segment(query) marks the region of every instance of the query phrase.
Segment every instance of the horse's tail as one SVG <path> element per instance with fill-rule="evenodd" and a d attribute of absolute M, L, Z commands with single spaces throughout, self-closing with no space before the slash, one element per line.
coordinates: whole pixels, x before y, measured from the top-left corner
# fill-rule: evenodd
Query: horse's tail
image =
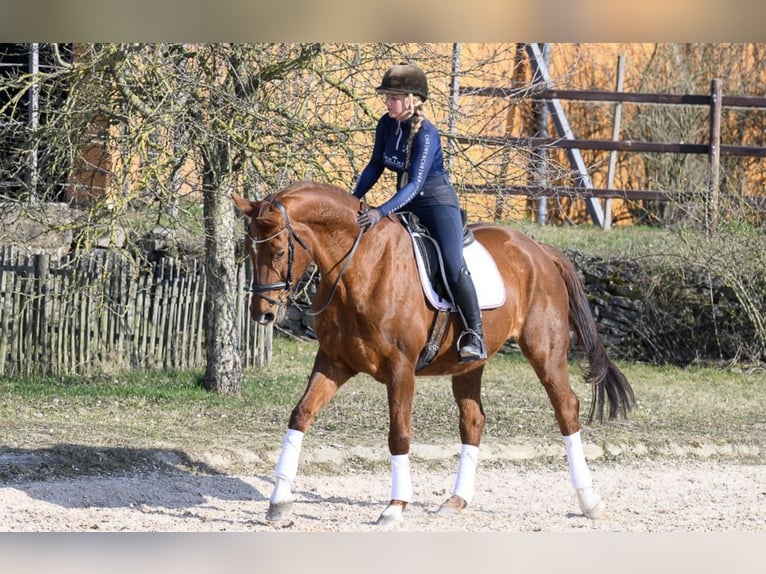
<path fill-rule="evenodd" d="M 634 392 L 628 380 L 617 366 L 611 361 L 599 336 L 596 323 L 591 311 L 583 285 L 572 262 L 560 250 L 544 244 L 545 249 L 552 258 L 567 288 L 569 303 L 569 319 L 574 328 L 579 344 L 586 352 L 589 365 L 584 374 L 585 382 L 592 384 L 593 396 L 588 421 L 592 422 L 595 414 L 602 423 L 604 419 L 604 400 L 606 395 L 609 402 L 609 421 L 619 416 L 626 417 L 635 404 Z"/>

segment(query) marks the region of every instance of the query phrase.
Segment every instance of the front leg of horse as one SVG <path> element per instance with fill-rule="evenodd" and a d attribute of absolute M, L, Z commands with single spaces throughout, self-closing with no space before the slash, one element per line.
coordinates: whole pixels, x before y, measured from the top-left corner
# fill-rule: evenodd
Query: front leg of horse
<path fill-rule="evenodd" d="M 391 495 L 390 501 L 377 520 L 376 524 L 384 526 L 393 524 L 403 520 L 403 513 L 411 499 L 413 491 L 411 477 L 409 455 L 411 436 L 411 419 L 415 380 L 413 368 L 411 377 L 400 378 L 396 383 L 387 384 L 390 423 L 389 434 L 389 445 L 392 480 Z"/>
<path fill-rule="evenodd" d="M 438 507 L 437 513 L 443 515 L 458 514 L 467 507 L 473 498 L 475 486 L 475 477 L 478 464 L 478 459 L 479 447 L 467 444 L 462 444 L 461 451 L 455 483 L 453 488 L 452 495 Z"/>
<path fill-rule="evenodd" d="M 403 518 L 403 513 L 412 497 L 412 485 L 409 458 L 408 454 L 390 455 L 392 479 L 391 498 L 389 503 L 377 519 L 376 524 L 384 526 L 400 522 Z"/>
<path fill-rule="evenodd" d="M 304 433 L 294 429 L 288 429 L 283 442 L 275 472 L 275 485 L 270 498 L 269 506 L 266 517 L 268 521 L 276 522 L 286 519 L 292 511 L 294 499 L 292 491 L 292 483 L 296 477 Z"/>
<path fill-rule="evenodd" d="M 275 484 L 270 497 L 269 507 L 266 516 L 267 520 L 274 522 L 285 520 L 291 514 L 294 501 L 292 486 L 297 474 L 304 436 L 311 425 L 316 415 L 331 399 L 343 383 L 351 377 L 350 373 L 326 361 L 320 351 L 315 360 L 314 369 L 310 377 L 306 391 L 292 412 L 275 471 Z"/>

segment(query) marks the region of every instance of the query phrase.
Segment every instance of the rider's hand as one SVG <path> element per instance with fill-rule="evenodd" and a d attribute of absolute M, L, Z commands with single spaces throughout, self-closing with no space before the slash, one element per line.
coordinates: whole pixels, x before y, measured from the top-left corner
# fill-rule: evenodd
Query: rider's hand
<path fill-rule="evenodd" d="M 367 231 L 381 219 L 381 214 L 377 209 L 373 208 L 365 211 L 360 211 L 357 216 L 357 222 L 360 227 L 365 231 Z"/>

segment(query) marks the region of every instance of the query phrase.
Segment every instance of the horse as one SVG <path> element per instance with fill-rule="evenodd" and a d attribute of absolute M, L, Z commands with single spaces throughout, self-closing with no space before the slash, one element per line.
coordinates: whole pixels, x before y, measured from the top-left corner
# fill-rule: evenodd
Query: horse
<path fill-rule="evenodd" d="M 563 252 L 509 227 L 490 223 L 476 223 L 466 226 L 494 260 L 502 280 L 503 304 L 482 311 L 488 359 L 459 363 L 455 346 L 463 327 L 459 317 L 451 312 L 433 358 L 418 370 L 418 362 L 438 312 L 424 296 L 409 231 L 391 214 L 364 233 L 357 224 L 357 213 L 367 206 L 342 188 L 312 180 L 293 183 L 255 202 L 232 192 L 232 199 L 239 213 L 247 218 L 245 248 L 253 267 L 249 312 L 252 320 L 267 326 L 282 317 L 298 279 L 314 264 L 320 278 L 311 306 L 318 347 L 305 391 L 291 413 L 275 470 L 275 480 L 266 517 L 273 524 L 289 518 L 295 502 L 291 486 L 296 477 L 303 440 L 316 416 L 348 380 L 363 372 L 386 386 L 389 416 L 388 444 L 391 473 L 391 498 L 375 522 L 385 525 L 403 520 L 403 513 L 412 496 L 409 456 L 412 435 L 411 422 L 416 376 L 451 376 L 452 392 L 459 411 L 460 455 L 452 494 L 435 510 L 441 514 L 458 514 L 470 504 L 474 493 L 480 443 L 485 422 L 481 393 L 482 374 L 488 361 L 512 338 L 534 370 L 548 396 L 564 441 L 571 485 L 583 515 L 594 520 L 604 515 L 605 503 L 594 488 L 582 445 L 578 398 L 570 386 L 568 370 L 571 331 L 587 357 L 583 378 L 592 385 L 593 398 L 589 418 L 604 421 L 605 401 L 609 404 L 608 419 L 626 418 L 635 404 L 633 389 L 624 375 L 607 355 L 575 267 Z"/>

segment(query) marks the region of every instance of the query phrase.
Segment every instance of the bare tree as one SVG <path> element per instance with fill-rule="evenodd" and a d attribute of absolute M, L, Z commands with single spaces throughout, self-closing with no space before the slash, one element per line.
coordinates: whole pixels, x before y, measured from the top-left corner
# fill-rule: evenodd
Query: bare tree
<path fill-rule="evenodd" d="M 76 248 L 85 251 L 105 234 L 114 248 L 130 248 L 119 239 L 139 237 L 143 228 L 153 223 L 185 229 L 192 235 L 203 236 L 208 288 L 205 309 L 207 365 L 204 386 L 219 392 L 239 393 L 242 375 L 234 299 L 239 286 L 234 275 L 238 224 L 230 198 L 231 191 L 245 186 L 258 194 L 254 181 L 261 173 L 273 170 L 271 165 L 253 159 L 264 155 L 281 140 L 276 130 L 299 119 L 272 98 L 286 78 L 308 68 L 321 49 L 316 45 L 145 45 L 111 44 L 78 46 L 71 62 L 62 61 L 38 80 L 45 86 L 58 86 L 62 100 L 49 109 L 46 123 L 35 133 L 23 134 L 23 122 L 8 122 L 30 142 L 45 142 L 52 173 L 70 183 L 69 199 L 82 210 L 71 224 Z M 12 111 L 32 79 L 21 75 L 6 84 L 11 95 L 4 109 Z M 56 196 L 53 182 L 39 194 L 44 200 Z M 197 216 L 200 196 L 202 200 L 202 220 Z M 30 205 L 28 212 L 32 216 L 39 211 Z M 17 156 L 14 166 L 25 165 Z"/>
<path fill-rule="evenodd" d="M 261 109 L 274 85 L 283 81 L 292 71 L 306 69 L 319 52 L 318 45 L 280 46 L 226 46 L 214 44 L 187 47 L 178 45 L 150 47 L 150 57 L 134 63 L 123 59 L 119 68 L 114 66 L 113 79 L 118 89 L 142 116 L 145 122 L 166 109 L 173 120 L 162 128 L 172 130 L 175 166 L 184 160 L 184 154 L 193 153 L 201 172 L 201 191 L 204 202 L 205 260 L 209 291 L 205 305 L 207 366 L 204 381 L 205 388 L 219 392 L 238 393 L 241 387 L 242 378 L 235 303 L 238 284 L 235 274 L 235 246 L 239 238 L 234 211 L 230 199 L 231 192 L 248 183 L 241 176 L 250 154 L 258 151 L 260 138 L 273 138 L 274 134 L 261 130 L 252 113 Z M 153 97 L 145 98 L 135 90 L 147 86 L 153 87 Z"/>

